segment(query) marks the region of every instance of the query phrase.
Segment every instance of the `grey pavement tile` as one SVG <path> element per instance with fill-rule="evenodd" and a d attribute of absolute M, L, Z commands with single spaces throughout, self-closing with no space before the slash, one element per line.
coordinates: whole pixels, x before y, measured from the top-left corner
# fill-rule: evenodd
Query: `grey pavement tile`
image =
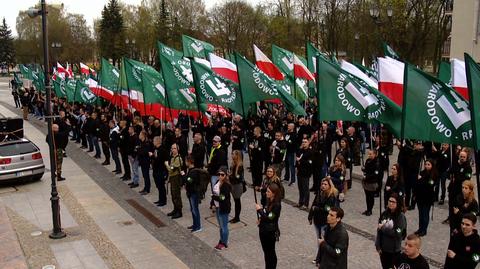
<path fill-rule="evenodd" d="M 76 267 L 81 267 L 82 265 L 81 261 L 77 255 L 76 254 L 74 250 L 60 251 L 53 251 L 53 248 L 52 250 L 53 252 L 56 260 L 61 268 Z"/>
<path fill-rule="evenodd" d="M 82 264 L 85 269 L 108 269 L 107 265 L 105 263 L 99 255 L 95 253 L 95 254 L 88 256 L 84 256 L 80 257 Z"/>

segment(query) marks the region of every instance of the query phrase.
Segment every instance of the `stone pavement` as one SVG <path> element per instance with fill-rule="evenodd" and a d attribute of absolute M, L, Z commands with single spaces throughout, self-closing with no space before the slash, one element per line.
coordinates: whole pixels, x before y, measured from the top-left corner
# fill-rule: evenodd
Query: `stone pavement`
<path fill-rule="evenodd" d="M 107 268 L 120 268 L 113 265 L 106 250 L 113 250 L 111 255 L 118 255 L 128 262 L 130 268 L 263 268 L 263 254 L 259 243 L 254 204 L 253 190 L 249 188 L 242 198 L 242 206 L 241 223 L 230 225 L 229 249 L 218 253 L 213 252 L 213 246 L 218 242 L 219 234 L 215 219 L 208 208 L 208 199 L 200 205 L 202 219 L 203 231 L 194 235 L 190 235 L 186 227 L 192 224 L 188 202 L 183 192 L 183 218 L 173 221 L 166 217 L 166 213 L 172 210 L 170 198 L 166 207 L 158 208 L 150 203 L 156 200 L 157 194 L 153 185 L 151 194 L 142 197 L 137 193 L 142 187 L 132 190 L 110 172 L 114 166 L 101 167 L 100 160 L 92 159 L 75 144 L 69 142 L 65 164 L 67 181 L 61 183 L 62 207 L 67 211 L 62 211 L 62 221 L 73 226 L 67 229 L 68 237 L 87 246 L 86 253 L 93 249 L 98 255 L 88 255 L 76 252 L 74 245 L 68 239 L 56 241 L 47 240 L 51 252 L 50 257 L 60 266 L 58 249 L 66 249 L 67 256 L 75 256 L 80 260 L 87 256 L 91 259 L 101 258 Z M 277 253 L 279 260 L 278 268 L 315 268 L 311 263 L 316 252 L 315 232 L 313 227 L 308 225 L 307 212 L 299 210 L 291 206 L 298 198 L 297 186 L 286 186 L 286 198 L 283 203 L 280 221 L 281 237 L 277 247 Z M 346 213 L 344 221 L 349 230 L 350 242 L 348 260 L 350 268 L 380 268 L 380 262 L 373 243 L 379 210 L 377 198 L 373 216 L 367 217 L 360 214 L 365 208 L 364 194 L 359 182 L 354 180 L 352 190 L 346 195 L 346 200 L 342 205 Z M 435 206 L 434 219 L 431 223 L 428 234 L 423 240 L 422 253 L 430 259 L 431 268 L 440 268 L 445 256 L 448 239 L 448 226 L 439 223 L 448 215 L 446 206 Z M 44 181 L 20 186 L 21 192 L 35 192 L 36 188 L 44 189 L 38 193 L 47 193 L 42 201 L 49 208 L 48 193 L 49 174 L 45 174 Z M 142 265 L 139 260 L 143 261 L 148 260 L 140 252 L 151 258 L 155 251 L 173 260 L 176 264 L 165 267 L 156 267 L 154 262 Z M 409 234 L 418 228 L 418 214 L 415 210 L 407 212 L 408 228 Z M 28 122 L 26 135 L 37 134 L 44 156 L 48 156 L 43 138 Z M 92 238 L 85 235 L 99 231 L 104 234 L 103 240 L 111 243 L 103 247 Z M 20 113 L 9 105 L 2 103 L 1 113 Z M 32 125 L 45 132 L 45 126 L 41 121 L 31 120 Z M 15 219 L 22 216 L 28 219 L 28 214 L 21 211 L 14 216 L 10 216 L 15 228 Z M 0 97 L 6 96 L 4 88 L 0 84 Z M 95 227 L 94 231 L 84 231 L 85 226 Z M 0 194 L 0 204 L 3 200 L 6 195 Z M 51 247 L 55 244 L 65 244 L 61 247 Z M 250 181 L 250 173 L 246 173 L 247 181 Z M 25 255 L 29 261 L 28 251 L 24 249 Z M 86 221 L 76 215 L 88 217 Z M 359 174 L 359 170 L 355 167 L 354 174 Z M 130 240 L 121 240 L 127 236 Z M 247 159 L 245 166 L 249 166 Z"/>

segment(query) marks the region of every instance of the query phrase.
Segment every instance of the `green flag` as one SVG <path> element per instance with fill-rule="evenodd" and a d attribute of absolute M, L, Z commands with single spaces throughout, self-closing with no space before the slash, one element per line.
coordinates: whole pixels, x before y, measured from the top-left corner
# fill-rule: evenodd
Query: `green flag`
<path fill-rule="evenodd" d="M 99 79 L 100 85 L 114 92 L 114 93 L 118 93 L 118 86 L 120 74 L 119 70 L 111 64 L 110 64 L 108 60 L 102 58 L 101 63 L 101 68 L 99 74 Z"/>
<path fill-rule="evenodd" d="M 18 73 L 15 72 L 14 75 L 14 79 L 17 84 L 19 87 L 23 86 L 23 81 L 19 78 Z"/>
<path fill-rule="evenodd" d="M 317 82 L 319 106 L 319 120 L 341 120 L 371 122 L 380 122 L 387 126 L 394 134 L 399 135 L 401 128 L 401 109 L 378 91 L 368 86 L 368 84 L 358 78 L 343 70 L 336 65 L 321 57 L 317 57 Z"/>
<path fill-rule="evenodd" d="M 186 35 L 182 35 L 183 55 L 185 57 L 191 57 L 208 58 L 208 53 L 213 52 L 214 52 L 214 46 L 209 43 L 196 39 Z"/>
<path fill-rule="evenodd" d="M 450 63 L 445 61 L 441 61 L 439 65 L 438 74 L 438 76 L 439 80 L 448 85 L 452 84 L 451 83 L 451 65 Z"/>
<path fill-rule="evenodd" d="M 159 103 L 163 105 L 163 106 L 167 106 L 165 91 L 164 81 L 162 75 L 158 72 L 155 73 L 151 72 L 142 72 L 142 81 L 144 94 L 145 104 Z"/>
<path fill-rule="evenodd" d="M 74 102 L 78 102 L 86 104 L 96 104 L 97 98 L 97 97 L 90 89 L 87 84 L 77 79 L 76 84 L 74 99 Z"/>
<path fill-rule="evenodd" d="M 38 71 L 32 71 L 31 73 L 33 84 L 37 90 L 41 92 L 45 92 L 45 78 L 44 74 L 42 70 Z"/>
<path fill-rule="evenodd" d="M 466 53 L 464 55 L 466 72 L 469 98 L 469 108 L 471 112 L 472 124 L 474 139 L 474 146 L 475 150 L 480 150 L 480 130 L 479 132 L 480 124 L 480 116 L 478 110 L 480 107 L 480 67 L 474 60 L 471 56 Z"/>
<path fill-rule="evenodd" d="M 66 80 L 66 81 L 64 85 L 65 87 L 65 94 L 69 102 L 73 102 L 76 90 L 76 84 L 77 84 L 75 79 L 70 79 Z"/>
<path fill-rule="evenodd" d="M 290 88 L 287 92 L 290 92 L 295 99 L 302 102 L 308 97 L 308 87 L 307 83 L 304 79 L 296 78 L 294 77 L 294 73 L 293 58 L 294 54 L 291 52 L 272 44 L 272 59 L 273 63 L 277 66 L 284 75 L 285 81 L 284 85 Z"/>
<path fill-rule="evenodd" d="M 429 141 L 467 146 L 472 146 L 472 130 L 470 112 L 467 102 L 450 87 L 446 85 L 438 79 L 420 70 L 409 64 L 405 64 L 404 85 L 404 97 L 402 131 L 402 138 L 425 140 Z"/>
<path fill-rule="evenodd" d="M 288 110 L 298 115 L 304 115 L 305 111 L 293 97 L 288 92 L 288 87 L 280 82 L 274 81 L 270 78 L 254 65 L 242 56 L 236 53 L 235 54 L 240 85 L 241 96 L 242 96 L 245 109 L 247 108 L 249 104 L 259 101 L 280 98 Z"/>
<path fill-rule="evenodd" d="M 388 43 L 382 42 L 383 49 L 384 51 L 384 55 L 392 58 L 395 59 L 399 60 L 400 59 L 399 55 L 387 44 Z"/>
<path fill-rule="evenodd" d="M 53 81 L 53 86 L 55 93 L 56 96 L 60 98 L 64 98 L 67 97 L 66 92 L 65 85 L 65 81 L 61 79 L 61 78 L 57 76 L 56 80 Z"/>
<path fill-rule="evenodd" d="M 375 79 L 373 80 L 378 81 L 378 73 L 374 70 L 364 66 L 361 64 L 353 62 L 352 64 L 354 65 L 369 77 L 372 79 Z"/>
<path fill-rule="evenodd" d="M 187 110 L 197 110 L 198 106 L 196 101 L 195 94 L 190 90 L 193 86 L 193 78 L 190 67 L 190 62 L 183 59 L 173 60 L 169 60 L 169 57 L 165 55 L 165 53 L 160 52 L 159 54 L 161 69 L 161 73 L 164 79 L 165 84 L 166 96 L 168 104 L 171 108 Z"/>
<path fill-rule="evenodd" d="M 197 98 L 199 98 L 201 106 L 200 106 L 203 111 L 207 111 L 207 107 L 206 104 L 217 104 L 229 108 L 235 112 L 243 115 L 243 110 L 240 96 L 238 86 L 230 81 L 222 77 L 215 74 L 211 69 L 200 63 L 191 62 L 196 94 Z"/>
<path fill-rule="evenodd" d="M 31 69 L 26 66 L 27 65 L 20 64 L 19 67 L 21 73 L 23 77 L 24 78 L 29 80 L 33 80 L 32 73 Z"/>

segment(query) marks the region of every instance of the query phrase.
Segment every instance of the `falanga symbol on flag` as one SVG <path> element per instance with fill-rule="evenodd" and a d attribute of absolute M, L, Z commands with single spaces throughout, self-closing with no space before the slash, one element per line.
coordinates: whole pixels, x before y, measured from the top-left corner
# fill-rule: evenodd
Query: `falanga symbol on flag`
<path fill-rule="evenodd" d="M 81 90 L 81 96 L 82 100 L 86 103 L 93 103 L 95 101 L 96 97 L 90 90 L 88 87 L 83 87 Z"/>

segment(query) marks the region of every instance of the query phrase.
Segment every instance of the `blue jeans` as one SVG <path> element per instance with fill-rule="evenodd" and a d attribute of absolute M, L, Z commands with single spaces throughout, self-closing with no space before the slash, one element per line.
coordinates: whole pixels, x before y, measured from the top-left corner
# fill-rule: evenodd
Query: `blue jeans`
<path fill-rule="evenodd" d="M 213 192 L 213 188 L 218 181 L 218 179 L 219 181 L 218 176 L 214 175 L 216 176 L 211 176 L 211 189 Z"/>
<path fill-rule="evenodd" d="M 417 204 L 418 208 L 419 216 L 419 232 L 422 232 L 426 234 L 429 223 L 429 216 L 431 205 L 419 204 Z"/>
<path fill-rule="evenodd" d="M 88 147 L 89 151 L 93 151 L 94 150 L 92 136 L 88 134 L 86 136 L 88 144 Z"/>
<path fill-rule="evenodd" d="M 226 246 L 228 246 L 228 238 L 229 234 L 228 225 L 228 213 L 226 214 L 219 213 L 219 212 L 218 208 L 216 212 L 217 219 L 220 229 L 220 242 Z"/>
<path fill-rule="evenodd" d="M 92 141 L 93 145 L 95 148 L 95 156 L 97 157 L 101 157 L 101 152 L 98 140 L 98 137 L 96 136 L 92 136 Z"/>
<path fill-rule="evenodd" d="M 193 222 L 193 226 L 192 231 L 193 231 L 197 230 L 201 228 L 200 216 L 199 207 L 199 198 L 197 193 L 192 193 L 190 197 L 189 198 L 190 207 L 192 215 Z"/>
<path fill-rule="evenodd" d="M 129 155 L 128 158 L 130 165 L 132 169 L 132 173 L 133 175 L 132 180 L 134 184 L 138 184 L 139 182 L 139 163 L 137 158 Z"/>
<path fill-rule="evenodd" d="M 285 161 L 286 162 L 285 169 L 285 173 L 284 180 L 286 181 L 290 181 L 290 179 L 292 183 L 296 181 L 295 168 L 295 159 L 296 157 L 295 152 L 291 152 L 287 153 Z"/>

